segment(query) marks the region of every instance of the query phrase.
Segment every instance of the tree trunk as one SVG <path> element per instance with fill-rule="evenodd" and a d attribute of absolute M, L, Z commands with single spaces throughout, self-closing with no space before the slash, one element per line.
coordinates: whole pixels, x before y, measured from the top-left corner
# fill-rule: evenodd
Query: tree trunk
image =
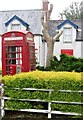
<path fill-rule="evenodd" d="M 52 40 L 49 40 L 47 43 L 47 52 L 46 63 L 46 67 L 49 67 L 50 65 L 50 60 L 52 60 L 53 56 L 54 43 Z"/>
<path fill-rule="evenodd" d="M 60 37 L 62 33 L 62 31 L 61 31 L 53 37 L 50 36 L 48 32 L 48 23 L 50 20 L 50 16 L 53 9 L 53 5 L 51 3 L 50 5 L 50 9 L 45 13 L 47 14 L 43 14 L 41 18 L 41 21 L 43 28 L 42 32 L 45 40 L 46 40 L 47 46 L 47 54 L 46 63 L 46 67 L 49 67 L 50 65 L 50 60 L 52 60 L 53 56 L 54 44 L 56 40 L 56 39 Z"/>

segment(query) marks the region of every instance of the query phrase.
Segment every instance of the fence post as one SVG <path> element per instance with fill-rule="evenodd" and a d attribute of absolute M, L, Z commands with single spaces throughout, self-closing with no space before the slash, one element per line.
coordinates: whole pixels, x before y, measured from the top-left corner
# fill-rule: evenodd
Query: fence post
<path fill-rule="evenodd" d="M 48 112 L 49 110 L 48 114 L 48 118 L 51 118 L 51 102 L 48 102 Z M 51 89 L 49 92 L 49 99 L 51 94 Z"/>
<path fill-rule="evenodd" d="M 1 108 L 0 106 L 1 114 L 1 120 L 3 116 L 4 118 L 5 113 L 4 108 L 4 100 L 3 96 L 4 92 L 4 85 L 5 84 L 1 83 L 0 88 L 1 88 L 0 93 L 1 91 L 1 96 L 0 94 L 1 98 L 0 96 L 1 100 L 0 103 L 1 101 Z"/>

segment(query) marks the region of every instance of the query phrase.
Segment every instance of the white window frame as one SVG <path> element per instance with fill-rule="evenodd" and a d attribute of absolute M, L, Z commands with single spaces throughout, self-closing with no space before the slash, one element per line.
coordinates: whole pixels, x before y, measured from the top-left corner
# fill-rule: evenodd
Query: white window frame
<path fill-rule="evenodd" d="M 11 30 L 21 30 L 21 24 L 11 24 Z"/>
<path fill-rule="evenodd" d="M 72 27 L 64 27 L 63 30 L 63 42 L 66 43 L 72 43 Z M 68 33 L 68 31 L 69 31 L 69 32 Z"/>

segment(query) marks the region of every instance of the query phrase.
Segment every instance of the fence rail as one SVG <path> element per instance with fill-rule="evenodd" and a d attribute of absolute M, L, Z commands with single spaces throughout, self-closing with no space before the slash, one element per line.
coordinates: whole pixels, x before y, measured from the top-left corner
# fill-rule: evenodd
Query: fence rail
<path fill-rule="evenodd" d="M 59 101 L 55 101 L 47 100 L 49 101 L 38 99 L 15 99 L 13 100 L 20 101 L 25 102 L 23 101 L 30 102 L 28 101 L 35 102 L 41 102 L 49 104 L 48 105 L 48 108 L 49 109 L 45 110 L 40 109 L 42 110 L 38 109 L 20 109 L 16 111 L 20 111 L 30 112 L 41 113 L 47 113 L 48 114 L 48 118 L 51 118 L 52 113 L 53 114 L 68 115 L 73 115 L 77 116 L 82 114 L 71 112 L 67 112 L 55 111 L 54 109 L 54 112 L 51 108 L 51 104 L 53 103 L 57 104 L 61 104 L 76 105 L 83 105 L 83 102 L 73 102 Z M 4 96 L 4 87 L 7 87 L 3 85 L 5 84 L 1 84 L 0 86 L 1 96 L 0 94 L 1 105 L 0 109 L 1 113 L 1 115 L 3 118 L 5 114 L 5 110 L 9 110 L 7 107 L 6 109 L 4 105 L 5 101 L 6 100 L 11 100 L 11 98 L 9 97 Z M 26 91 L 24 90 L 29 91 L 42 91 L 50 93 L 49 94 L 49 98 L 50 96 L 53 91 L 52 89 L 43 89 L 29 88 L 24 88 L 22 90 Z M 81 91 L 64 90 L 57 90 L 60 92 L 71 92 L 69 93 L 74 92 L 83 93 L 83 91 L 79 90 Z M 11 88 L 14 89 L 19 90 L 19 88 Z"/>
<path fill-rule="evenodd" d="M 4 109 L 4 100 L 3 96 L 4 92 L 4 84 L 0 84 L 0 118 L 1 120 L 3 116 L 4 118 L 4 112 L 5 114 Z"/>

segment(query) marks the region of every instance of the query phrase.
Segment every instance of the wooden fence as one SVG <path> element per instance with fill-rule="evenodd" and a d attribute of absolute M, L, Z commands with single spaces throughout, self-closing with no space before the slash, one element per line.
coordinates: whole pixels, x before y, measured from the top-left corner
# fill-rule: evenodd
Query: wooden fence
<path fill-rule="evenodd" d="M 51 104 L 53 103 L 57 104 L 61 104 L 76 105 L 83 105 L 83 102 L 73 102 L 59 101 L 49 101 L 38 99 L 18 99 L 18 101 L 22 101 L 22 102 L 26 101 L 27 102 L 32 102 L 30 101 L 34 102 L 38 102 L 47 103 L 48 105 L 48 109 L 47 110 L 37 109 L 20 109 L 16 111 L 20 111 L 32 112 L 39 113 L 47 113 L 48 114 L 48 118 L 52 118 L 51 117 L 52 114 L 65 115 L 71 115 L 75 116 L 73 115 L 77 116 L 80 115 L 81 117 L 81 114 L 72 112 L 67 112 L 55 111 L 54 109 L 54 112 L 51 108 Z M 1 103 L 0 111 L 1 115 L 1 118 L 5 116 L 5 110 L 10 110 L 7 108 L 5 108 L 4 104 L 6 99 L 7 100 L 11 100 L 11 98 L 9 97 L 4 96 L 4 84 L 1 84 L 0 87 L 1 91 L 0 89 L 1 93 L 0 97 Z M 21 90 L 23 90 L 26 91 L 24 90 L 29 91 L 42 91 L 50 93 L 49 94 L 49 98 L 53 90 L 51 89 L 43 89 L 29 88 L 24 88 Z M 73 92 L 77 92 L 82 94 L 83 92 L 83 91 L 79 90 L 81 91 L 77 91 L 65 90 L 59 90 L 59 92 L 64 92 L 62 93 L 67 92 L 67 93 L 70 92 L 70 93 Z M 17 90 L 20 88 L 13 88 Z"/>

